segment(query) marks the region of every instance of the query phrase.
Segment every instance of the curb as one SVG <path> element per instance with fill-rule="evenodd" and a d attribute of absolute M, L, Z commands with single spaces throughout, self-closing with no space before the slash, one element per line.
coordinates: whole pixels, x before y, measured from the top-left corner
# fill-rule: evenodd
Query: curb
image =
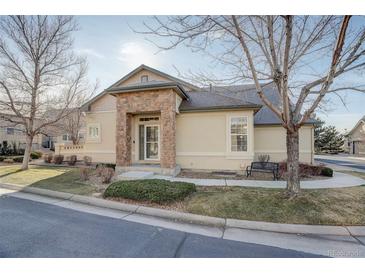
<path fill-rule="evenodd" d="M 176 211 L 162 209 L 142 206 L 137 209 L 136 213 L 168 219 L 171 219 L 175 221 L 181 221 L 190 223 L 194 224 L 207 225 L 219 227 L 225 227 L 225 218 L 220 218 L 207 216 L 188 213 Z"/>
<path fill-rule="evenodd" d="M 365 236 L 365 226 L 341 226 L 319 225 L 291 224 L 265 222 L 220 218 L 194 214 L 176 211 L 163 209 L 129 204 L 92 197 L 73 194 L 50 190 L 31 187 L 24 187 L 10 184 L 0 183 L 0 187 L 45 196 L 67 200 L 89 205 L 123 211 L 133 214 L 138 214 L 193 224 L 205 225 L 224 228 L 225 229 L 245 229 L 279 233 L 298 234 L 314 234 L 321 235 L 344 236 Z"/>
<path fill-rule="evenodd" d="M 315 234 L 326 235 L 347 236 L 351 236 L 348 230 L 343 226 L 318 225 L 293 224 L 275 223 L 266 222 L 252 221 L 232 219 L 227 219 L 227 227 L 234 228 L 246 229 L 250 229 L 274 232 L 282 233 L 297 234 Z M 363 227 L 363 228 L 365 232 L 365 227 Z"/>

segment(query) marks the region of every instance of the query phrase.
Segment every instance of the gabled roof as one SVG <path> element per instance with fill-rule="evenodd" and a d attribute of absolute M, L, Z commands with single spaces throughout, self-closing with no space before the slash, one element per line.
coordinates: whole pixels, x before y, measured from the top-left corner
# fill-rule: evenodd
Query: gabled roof
<path fill-rule="evenodd" d="M 214 86 L 207 88 L 200 88 L 182 80 L 152 68 L 145 65 L 142 65 L 132 71 L 86 103 L 84 107 L 88 106 L 106 94 L 112 94 L 128 92 L 133 92 L 156 89 L 172 88 L 184 99 L 181 104 L 179 109 L 181 112 L 204 111 L 226 109 L 252 109 L 256 112 L 254 118 L 254 125 L 282 125 L 281 121 L 268 107 L 263 104 L 257 93 L 255 85 L 251 84 L 247 85 L 218 86 Z M 120 86 L 120 84 L 142 70 L 147 70 L 171 81 L 152 81 Z M 274 105 L 279 106 L 281 105 L 280 97 L 277 90 L 273 84 L 262 85 L 263 91 L 266 96 Z M 309 119 L 305 124 L 313 124 L 317 121 L 313 119 Z M 186 91 L 184 87 L 190 88 L 190 91 Z"/>
<path fill-rule="evenodd" d="M 148 82 L 147 82 L 135 84 L 124 86 L 118 86 L 107 89 L 107 93 L 112 94 L 123 93 L 134 92 L 159 89 L 173 89 L 182 97 L 188 100 L 189 96 L 184 89 L 183 86 L 176 82 L 156 81 L 150 81 Z"/>
<path fill-rule="evenodd" d="M 184 86 L 188 87 L 192 90 L 199 90 L 200 88 L 192 84 L 177 78 L 143 64 L 138 67 L 117 81 L 100 93 L 91 99 L 82 106 L 85 110 L 94 102 L 106 94 L 114 93 L 118 90 L 124 92 L 133 88 L 137 90 L 144 88 L 146 89 L 149 85 L 151 89 L 155 83 L 155 87 L 166 87 L 168 84 L 177 89 L 175 91 L 182 94 L 185 99 L 189 97 L 185 91 Z M 167 78 L 171 82 L 159 81 L 151 81 L 144 83 L 132 84 L 134 85 L 120 87 L 120 84 L 130 78 L 134 75 L 142 70 L 146 70 L 165 78 Z"/>
<path fill-rule="evenodd" d="M 108 90 L 115 87 L 120 85 L 123 82 L 127 80 L 133 76 L 135 74 L 143 70 L 146 70 L 165 78 L 166 78 L 173 82 L 179 83 L 180 85 L 184 85 L 188 87 L 193 90 L 197 90 L 200 88 L 192 84 L 177 78 L 165 73 L 153 68 L 143 64 L 138 67 L 123 77 L 106 89 L 107 90 Z"/>
<path fill-rule="evenodd" d="M 349 132 L 348 135 L 352 134 L 355 129 L 362 123 L 364 123 L 365 125 L 365 116 L 363 116 L 356 124 Z"/>

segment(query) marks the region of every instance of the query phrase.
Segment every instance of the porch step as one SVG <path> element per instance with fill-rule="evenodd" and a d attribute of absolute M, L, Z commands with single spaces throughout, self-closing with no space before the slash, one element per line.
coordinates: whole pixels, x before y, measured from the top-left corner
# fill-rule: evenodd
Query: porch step
<path fill-rule="evenodd" d="M 154 174 L 153 172 L 145 171 L 127 171 L 129 172 L 124 172 L 118 176 L 118 179 L 123 180 L 134 180 L 143 179 L 147 179 L 153 176 Z"/>

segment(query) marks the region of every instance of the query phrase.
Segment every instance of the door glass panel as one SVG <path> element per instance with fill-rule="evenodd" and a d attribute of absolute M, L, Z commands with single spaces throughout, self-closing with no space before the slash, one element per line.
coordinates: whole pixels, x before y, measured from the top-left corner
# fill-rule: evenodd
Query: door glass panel
<path fill-rule="evenodd" d="M 158 149 L 159 151 L 158 144 L 158 126 L 146 126 L 146 141 L 146 159 L 158 159 Z"/>
<path fill-rule="evenodd" d="M 144 153 L 145 155 L 144 146 L 144 125 L 139 125 L 139 160 L 144 160 Z"/>

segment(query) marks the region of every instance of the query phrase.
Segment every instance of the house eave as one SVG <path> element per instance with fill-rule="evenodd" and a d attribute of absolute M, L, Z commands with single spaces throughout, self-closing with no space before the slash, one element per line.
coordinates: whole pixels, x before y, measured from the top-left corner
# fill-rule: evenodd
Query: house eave
<path fill-rule="evenodd" d="M 114 95 L 124 93 L 139 92 L 156 90 L 167 89 L 172 89 L 183 98 L 185 99 L 189 99 L 189 95 L 185 92 L 183 88 L 178 85 L 170 84 L 160 84 L 158 85 L 144 86 L 140 86 L 120 87 L 110 88 L 105 90 L 105 92 L 111 95 Z"/>
<path fill-rule="evenodd" d="M 252 110 L 255 112 L 256 112 L 263 106 L 245 106 L 239 105 L 241 106 L 223 106 L 207 107 L 203 107 L 187 109 L 179 109 L 180 113 L 199 112 L 210 112 L 221 111 L 240 110 Z"/>

